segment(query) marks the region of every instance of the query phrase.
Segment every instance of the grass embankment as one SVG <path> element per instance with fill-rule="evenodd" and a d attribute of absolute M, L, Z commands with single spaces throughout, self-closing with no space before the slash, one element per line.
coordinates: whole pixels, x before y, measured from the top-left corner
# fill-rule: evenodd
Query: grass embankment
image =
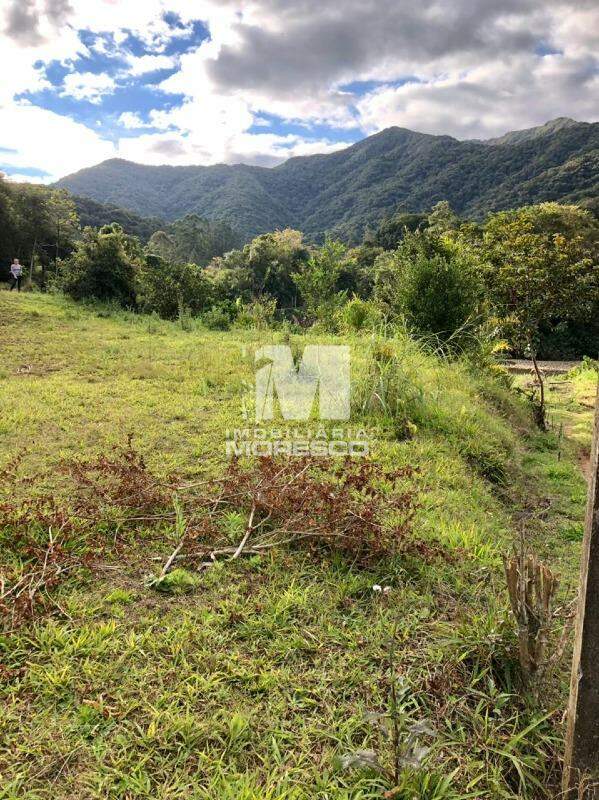
<path fill-rule="evenodd" d="M 564 576 L 562 597 L 569 600 L 576 577 L 585 491 L 578 460 L 587 442 L 591 372 L 555 382 L 556 426 L 547 436 L 533 430 L 525 402 L 494 378 L 426 356 L 407 340 L 376 343 L 366 337 L 351 337 L 354 398 L 371 398 L 370 409 L 356 408 L 354 422 L 373 424 L 393 404 L 396 416 L 372 446 L 372 457 L 385 468 L 416 467 L 410 482 L 418 502 L 410 539 L 429 545 L 428 557 L 409 550 L 375 563 L 360 564 L 335 550 L 280 546 L 194 573 L 192 592 L 180 595 L 161 593 L 147 585 L 180 539 L 182 519 L 124 525 L 106 520 L 67 545 L 83 555 L 82 565 L 39 596 L 33 619 L 7 625 L 0 639 L 0 798 L 235 798 L 240 800 L 380 797 L 392 784 L 369 770 L 342 771 L 338 757 L 373 746 L 387 764 L 390 753 L 364 715 L 388 709 L 391 680 L 399 682 L 406 722 L 427 719 L 438 733 L 420 771 L 406 771 L 398 798 L 531 798 L 551 795 L 560 744 L 560 713 L 567 685 L 567 665 L 551 677 L 544 706 L 524 702 L 516 691 L 517 675 L 500 555 L 514 543 L 520 523 L 535 546 Z M 27 574 L 29 553 L 15 548 L 14 506 L 33 507 L 35 498 L 53 494 L 57 507 L 68 509 L 77 490 L 61 466 L 66 461 L 107 455 L 131 433 L 151 472 L 164 477 L 175 472 L 189 483 L 223 475 L 225 429 L 243 427 L 242 397 L 253 377 L 252 351 L 261 344 L 342 340 L 271 332 L 209 332 L 124 313 L 81 307 L 54 296 L 1 294 L 0 471 L 16 457 L 21 461 L 2 480 L 1 569 L 7 577 L 5 590 Z M 250 509 L 241 505 L 222 520 L 238 536 Z M 48 542 L 49 531 L 34 517 L 36 542 Z M 373 591 L 374 584 L 391 588 L 387 593 Z"/>

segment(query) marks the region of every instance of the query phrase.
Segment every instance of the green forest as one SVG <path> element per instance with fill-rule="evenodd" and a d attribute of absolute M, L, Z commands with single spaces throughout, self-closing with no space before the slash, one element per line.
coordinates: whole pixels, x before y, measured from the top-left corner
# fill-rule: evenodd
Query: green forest
<path fill-rule="evenodd" d="M 325 331 L 400 329 L 422 341 L 454 353 L 482 349 L 543 358 L 595 357 L 599 349 L 599 274 L 598 270 L 599 224 L 588 209 L 552 202 L 492 213 L 481 222 L 460 218 L 446 201 L 440 201 L 427 213 L 397 212 L 366 232 L 358 247 L 328 237 L 322 245 L 309 244 L 301 231 L 286 228 L 259 235 L 244 245 L 241 236 L 225 221 L 211 222 L 194 214 L 152 231 L 153 225 L 140 230 L 139 221 L 118 212 L 109 222 L 110 210 L 88 207 L 87 217 L 66 190 L 0 181 L 0 250 L 5 282 L 9 279 L 8 265 L 15 256 L 24 264 L 26 288 L 63 292 L 79 301 L 101 300 L 170 320 L 196 318 L 209 329 L 281 326 L 300 329 L 312 326 Z M 91 215 L 96 226 L 84 225 Z"/>

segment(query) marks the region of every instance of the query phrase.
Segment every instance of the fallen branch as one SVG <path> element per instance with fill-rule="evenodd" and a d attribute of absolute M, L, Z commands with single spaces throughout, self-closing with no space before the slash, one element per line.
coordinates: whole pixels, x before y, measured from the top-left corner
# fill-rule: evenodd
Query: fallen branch
<path fill-rule="evenodd" d="M 231 558 L 232 561 L 239 557 L 253 530 L 253 520 L 256 509 L 255 501 L 251 509 L 248 522 L 244 536 L 238 546 Z"/>
<path fill-rule="evenodd" d="M 185 541 L 185 537 L 183 537 L 178 544 L 165 563 L 162 569 L 160 574 L 157 579 L 159 581 L 164 578 L 169 571 L 174 561 L 181 550 Z"/>

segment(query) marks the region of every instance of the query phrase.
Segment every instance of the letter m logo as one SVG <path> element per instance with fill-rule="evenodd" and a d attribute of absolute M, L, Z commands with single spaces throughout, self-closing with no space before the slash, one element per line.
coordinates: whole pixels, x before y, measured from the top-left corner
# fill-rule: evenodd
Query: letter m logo
<path fill-rule="evenodd" d="M 274 415 L 274 397 L 278 397 L 281 413 L 285 420 L 309 420 L 317 392 L 319 400 L 319 419 L 348 420 L 350 416 L 350 355 L 348 346 L 309 345 L 305 347 L 302 359 L 297 367 L 294 363 L 291 350 L 287 345 L 272 345 L 260 348 L 255 355 L 255 364 L 266 359 L 268 363 L 256 370 L 255 400 L 256 404 L 256 422 L 272 420 Z"/>

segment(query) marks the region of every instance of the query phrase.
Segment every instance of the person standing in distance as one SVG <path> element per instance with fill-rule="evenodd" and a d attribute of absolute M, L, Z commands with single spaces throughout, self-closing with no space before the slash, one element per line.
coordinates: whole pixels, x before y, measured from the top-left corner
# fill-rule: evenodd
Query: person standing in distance
<path fill-rule="evenodd" d="M 23 270 L 22 266 L 19 262 L 19 259 L 15 258 L 12 263 L 10 269 L 11 279 L 10 292 L 16 287 L 20 293 Z"/>

